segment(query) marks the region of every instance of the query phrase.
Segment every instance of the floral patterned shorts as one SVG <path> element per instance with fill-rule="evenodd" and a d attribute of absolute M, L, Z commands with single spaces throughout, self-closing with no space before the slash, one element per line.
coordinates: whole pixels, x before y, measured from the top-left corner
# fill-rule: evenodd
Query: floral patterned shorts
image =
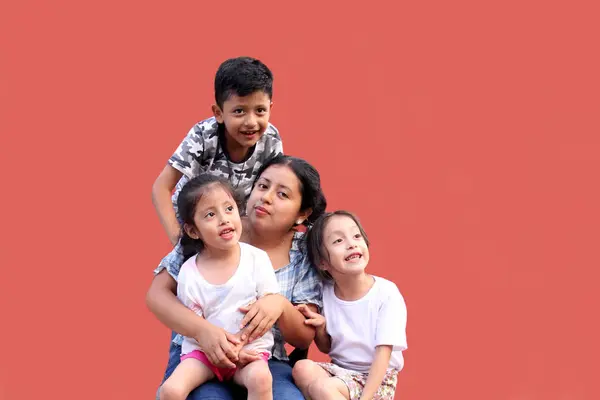
<path fill-rule="evenodd" d="M 367 380 L 368 374 L 357 372 L 342 368 L 331 363 L 318 362 L 317 364 L 334 377 L 338 378 L 343 381 L 348 388 L 350 395 L 350 400 L 359 400 Z M 397 383 L 397 377 L 399 370 L 391 368 L 387 370 L 387 371 L 376 393 L 373 398 L 375 400 L 393 400 Z"/>

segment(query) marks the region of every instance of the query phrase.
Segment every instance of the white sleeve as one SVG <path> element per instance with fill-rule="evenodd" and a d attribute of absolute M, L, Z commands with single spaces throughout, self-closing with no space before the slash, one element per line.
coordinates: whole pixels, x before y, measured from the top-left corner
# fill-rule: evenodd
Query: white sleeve
<path fill-rule="evenodd" d="M 382 345 L 393 345 L 393 351 L 402 351 L 407 349 L 406 329 L 407 317 L 407 309 L 403 298 L 395 284 L 391 282 L 382 289 L 381 298 L 382 302 L 378 312 L 375 342 L 375 346 Z"/>
<path fill-rule="evenodd" d="M 257 284 L 257 293 L 259 298 L 264 296 L 267 294 L 278 294 L 280 291 L 278 282 L 271 262 L 266 252 L 260 251 L 256 253 L 255 262 L 255 281 Z"/>
<path fill-rule="evenodd" d="M 187 261 L 182 267 L 178 276 L 177 297 L 186 307 L 194 312 L 199 316 L 203 316 L 203 312 L 200 299 L 197 292 L 200 289 L 195 286 L 192 281 L 193 275 L 189 273 L 189 264 Z"/>

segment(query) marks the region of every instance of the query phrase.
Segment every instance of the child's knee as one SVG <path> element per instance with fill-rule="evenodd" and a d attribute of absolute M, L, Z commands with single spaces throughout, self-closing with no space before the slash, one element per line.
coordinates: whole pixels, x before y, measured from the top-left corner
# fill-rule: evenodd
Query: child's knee
<path fill-rule="evenodd" d="M 307 359 L 297 361 L 293 368 L 292 373 L 293 378 L 297 385 L 305 385 L 310 378 L 312 374 L 311 372 L 314 366 L 314 362 Z"/>
<path fill-rule="evenodd" d="M 160 389 L 160 400 L 185 400 L 187 394 L 179 387 L 168 380 L 163 383 Z"/>
<path fill-rule="evenodd" d="M 266 392 L 272 390 L 272 382 L 273 380 L 267 362 L 257 361 L 258 365 L 256 365 L 252 372 L 252 373 L 248 380 L 247 389 L 253 392 Z"/>

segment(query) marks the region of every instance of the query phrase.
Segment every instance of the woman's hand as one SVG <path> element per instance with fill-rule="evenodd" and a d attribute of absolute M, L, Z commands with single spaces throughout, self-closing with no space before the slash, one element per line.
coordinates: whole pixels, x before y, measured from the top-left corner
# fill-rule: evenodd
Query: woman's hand
<path fill-rule="evenodd" d="M 282 314 L 284 307 L 284 302 L 288 300 L 278 294 L 271 294 L 265 296 L 248 306 L 239 309 L 246 314 L 241 323 L 241 328 L 245 327 L 244 334 L 247 335 L 249 343 L 262 336 L 269 331 Z"/>
<path fill-rule="evenodd" d="M 257 361 L 262 359 L 261 355 L 259 354 L 255 351 L 242 349 L 239 354 L 239 360 L 236 365 L 240 368 L 242 368 L 248 364 L 252 362 Z"/>
<path fill-rule="evenodd" d="M 194 338 L 211 363 L 217 367 L 224 368 L 235 368 L 239 358 L 241 340 L 237 336 L 211 324 L 207 324 L 205 328 L 197 335 Z"/>

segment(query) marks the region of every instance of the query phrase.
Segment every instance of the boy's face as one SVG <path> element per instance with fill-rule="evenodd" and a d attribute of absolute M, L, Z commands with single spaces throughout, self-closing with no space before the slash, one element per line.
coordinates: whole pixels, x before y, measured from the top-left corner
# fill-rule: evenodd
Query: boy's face
<path fill-rule="evenodd" d="M 218 122 L 225 124 L 225 132 L 227 139 L 227 147 L 230 154 L 237 153 L 241 150 L 246 151 L 257 143 L 266 130 L 268 126 L 272 104 L 270 97 L 265 93 L 261 91 L 257 91 L 243 97 L 232 94 L 223 104 L 222 109 L 216 105 L 213 106 L 213 112 Z"/>

